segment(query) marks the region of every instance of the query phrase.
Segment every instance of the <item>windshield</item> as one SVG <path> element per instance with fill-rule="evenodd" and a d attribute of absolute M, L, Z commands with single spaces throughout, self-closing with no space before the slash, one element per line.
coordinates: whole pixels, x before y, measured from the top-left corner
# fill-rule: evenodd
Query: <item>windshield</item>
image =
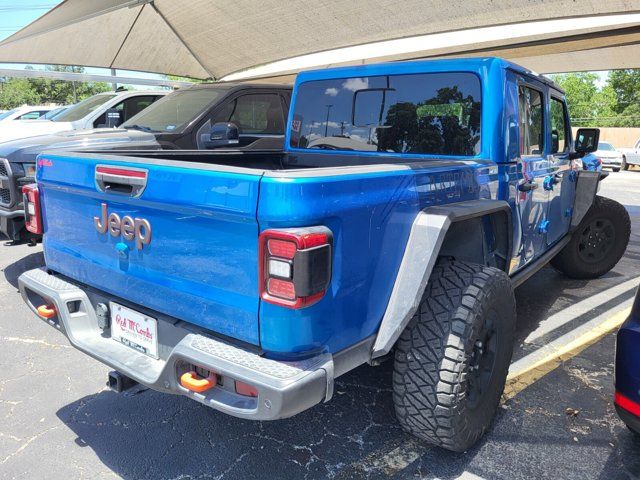
<path fill-rule="evenodd" d="M 8 117 L 14 113 L 19 109 L 15 108 L 14 109 L 6 111 L 6 112 L 0 114 L 0 120 L 2 120 Z"/>
<path fill-rule="evenodd" d="M 226 88 L 212 88 L 192 88 L 178 91 L 164 97 L 130 119 L 120 127 L 125 128 L 140 128 L 146 130 L 160 132 L 179 132 L 185 127 L 211 104 L 225 93 Z"/>
<path fill-rule="evenodd" d="M 79 120 L 83 118 L 116 96 L 115 94 L 108 95 L 102 94 L 97 94 L 82 101 L 53 118 L 52 121 L 59 122 L 71 122 Z"/>
<path fill-rule="evenodd" d="M 600 142 L 598 145 L 598 150 L 612 151 L 616 149 L 609 143 L 606 143 Z"/>
<path fill-rule="evenodd" d="M 61 113 L 69 107 L 59 107 L 49 111 L 40 117 L 40 119 L 50 120 Z"/>

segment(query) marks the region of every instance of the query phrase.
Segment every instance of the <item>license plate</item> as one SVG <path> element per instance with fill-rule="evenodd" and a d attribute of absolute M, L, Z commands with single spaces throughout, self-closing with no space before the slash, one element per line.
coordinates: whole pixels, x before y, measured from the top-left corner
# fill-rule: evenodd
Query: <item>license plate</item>
<path fill-rule="evenodd" d="M 157 324 L 157 320 L 131 309 L 110 301 L 111 323 L 111 337 L 112 339 L 154 358 L 158 358 Z"/>

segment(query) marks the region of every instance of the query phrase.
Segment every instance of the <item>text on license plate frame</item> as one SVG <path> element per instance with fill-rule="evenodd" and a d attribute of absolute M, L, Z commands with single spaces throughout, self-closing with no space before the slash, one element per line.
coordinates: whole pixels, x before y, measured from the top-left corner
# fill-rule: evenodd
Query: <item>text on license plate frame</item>
<path fill-rule="evenodd" d="M 148 316 L 138 311 L 114 302 L 109 302 L 111 333 L 111 338 L 116 341 L 158 360 L 158 320 Z"/>

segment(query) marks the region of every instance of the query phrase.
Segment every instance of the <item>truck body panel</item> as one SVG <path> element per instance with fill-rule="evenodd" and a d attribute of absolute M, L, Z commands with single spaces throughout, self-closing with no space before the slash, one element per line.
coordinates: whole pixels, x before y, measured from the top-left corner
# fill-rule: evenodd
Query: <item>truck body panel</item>
<path fill-rule="evenodd" d="M 95 170 L 96 164 L 109 165 L 108 161 L 82 157 L 75 158 L 51 155 L 44 158 L 45 167 L 39 169 L 38 180 L 42 190 L 42 205 L 47 235 L 43 243 L 48 268 L 87 284 L 125 298 L 131 301 L 249 343 L 258 344 L 257 309 L 257 235 L 256 208 L 260 175 L 148 165 L 148 184 L 141 199 L 96 190 Z M 153 228 L 152 241 L 139 251 L 134 242 L 96 231 L 93 217 L 100 216 L 102 203 L 107 204 L 109 213 L 146 219 Z M 125 257 L 118 254 L 115 246 L 123 242 L 130 247 Z M 139 166 L 118 162 L 118 167 Z"/>
<path fill-rule="evenodd" d="M 368 172 L 366 168 L 348 170 L 319 168 L 314 171 L 291 171 L 272 176 L 267 175 L 261 180 L 258 219 L 261 229 L 316 225 L 324 225 L 330 228 L 334 237 L 334 259 L 331 287 L 320 302 L 306 309 L 290 310 L 262 302 L 260 319 L 261 345 L 266 351 L 285 352 L 293 350 L 316 351 L 325 348 L 334 353 L 374 334 L 378 329 L 393 287 L 391 280 L 396 276 L 413 220 L 419 212 L 429 206 L 495 196 L 497 191 L 498 169 L 494 162 L 477 161 L 470 165 L 463 161 L 435 160 L 412 168 L 406 165 L 383 165 Z"/>

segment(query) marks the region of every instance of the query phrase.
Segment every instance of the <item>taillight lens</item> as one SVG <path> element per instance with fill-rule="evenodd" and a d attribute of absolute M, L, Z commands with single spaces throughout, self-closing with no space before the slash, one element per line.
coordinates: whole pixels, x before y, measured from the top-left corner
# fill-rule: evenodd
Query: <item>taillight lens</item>
<path fill-rule="evenodd" d="M 333 237 L 331 231 L 325 227 L 310 227 L 306 228 L 265 230 L 260 236 L 260 265 L 259 278 L 261 299 L 270 303 L 296 309 L 312 305 L 323 297 L 330 283 L 332 262 L 332 245 Z"/>
<path fill-rule="evenodd" d="M 28 231 L 35 234 L 42 234 L 43 232 L 39 193 L 38 188 L 36 184 L 30 184 L 22 187 L 24 208 L 25 212 L 25 226 Z"/>

